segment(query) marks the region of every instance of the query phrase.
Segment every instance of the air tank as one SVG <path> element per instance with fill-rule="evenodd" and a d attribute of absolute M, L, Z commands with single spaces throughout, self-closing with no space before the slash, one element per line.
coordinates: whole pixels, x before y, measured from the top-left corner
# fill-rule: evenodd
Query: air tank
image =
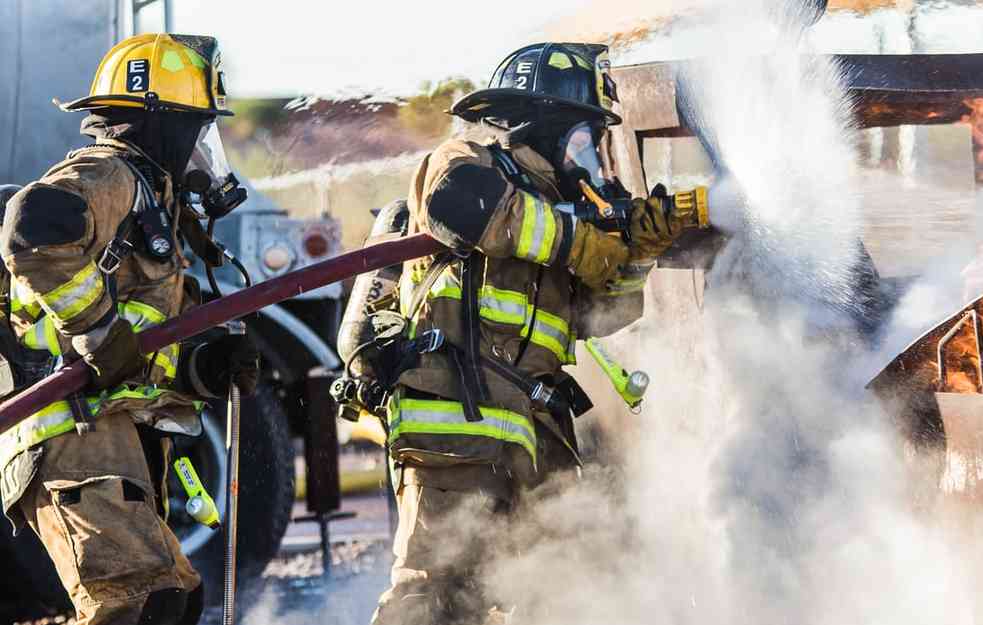
<path fill-rule="evenodd" d="M 355 280 L 339 331 L 337 343 L 339 356 L 347 364 L 357 348 L 375 338 L 375 334 L 370 314 L 376 310 L 376 306 L 394 297 L 402 271 L 402 265 L 398 264 L 360 275 Z M 405 200 L 397 200 L 382 208 L 376 216 L 371 232 L 364 245 L 367 246 L 402 237 L 406 234 L 409 216 L 409 211 Z M 356 356 L 350 364 L 350 372 L 354 377 L 372 376 L 371 368 L 364 358 Z"/>

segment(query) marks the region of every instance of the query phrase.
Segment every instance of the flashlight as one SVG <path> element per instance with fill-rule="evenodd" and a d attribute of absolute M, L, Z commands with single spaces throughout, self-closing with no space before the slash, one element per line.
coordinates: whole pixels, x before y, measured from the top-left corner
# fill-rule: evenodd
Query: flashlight
<path fill-rule="evenodd" d="M 586 346 L 589 352 L 610 380 L 615 389 L 630 408 L 636 409 L 641 403 L 650 381 L 649 375 L 642 371 L 628 372 L 613 359 L 595 338 L 589 338 L 586 342 Z"/>
<path fill-rule="evenodd" d="M 174 467 L 188 497 L 185 508 L 187 513 L 198 522 L 214 530 L 218 528 L 220 524 L 219 512 L 214 501 L 204 488 L 189 458 L 181 457 L 174 462 Z"/>

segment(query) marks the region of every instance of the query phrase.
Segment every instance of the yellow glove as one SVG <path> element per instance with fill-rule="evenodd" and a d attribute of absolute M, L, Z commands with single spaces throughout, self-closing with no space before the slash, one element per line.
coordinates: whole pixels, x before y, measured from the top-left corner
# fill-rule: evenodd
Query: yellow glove
<path fill-rule="evenodd" d="M 629 250 L 620 237 L 605 232 L 588 223 L 581 221 L 577 223 L 573 242 L 567 261 L 567 267 L 591 289 L 600 289 L 609 281 L 617 277 L 620 269 L 628 260 Z"/>
<path fill-rule="evenodd" d="M 709 227 L 707 192 L 707 187 L 698 187 L 692 191 L 678 193 L 672 196 L 665 195 L 664 187 L 660 185 L 649 199 L 636 198 L 632 202 L 632 221 L 630 226 L 632 259 L 659 257 L 685 229 Z"/>

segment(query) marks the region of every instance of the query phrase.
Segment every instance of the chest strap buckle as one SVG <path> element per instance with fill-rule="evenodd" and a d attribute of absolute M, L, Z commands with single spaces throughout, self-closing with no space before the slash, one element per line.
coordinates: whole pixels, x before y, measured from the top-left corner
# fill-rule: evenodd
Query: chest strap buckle
<path fill-rule="evenodd" d="M 133 249 L 133 244 L 125 238 L 115 237 L 106 247 L 97 265 L 100 271 L 107 275 L 111 275 L 115 273 L 121 265 L 123 260 L 129 256 Z"/>

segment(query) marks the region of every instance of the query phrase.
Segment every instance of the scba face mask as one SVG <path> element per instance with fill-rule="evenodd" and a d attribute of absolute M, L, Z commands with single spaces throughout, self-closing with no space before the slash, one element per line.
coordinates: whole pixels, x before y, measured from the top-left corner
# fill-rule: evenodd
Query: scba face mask
<path fill-rule="evenodd" d="M 246 190 L 240 186 L 228 162 L 216 121 L 211 121 L 201 129 L 185 173 L 185 180 L 188 190 L 199 195 L 202 208 L 207 216 L 217 219 L 226 215 L 246 200 L 247 194 Z"/>
<path fill-rule="evenodd" d="M 601 122 L 585 122 L 574 125 L 563 137 L 558 144 L 555 162 L 562 177 L 571 191 L 578 191 L 580 181 L 588 182 L 605 199 L 614 199 L 623 195 L 623 188 L 613 175 L 609 166 L 603 156 L 606 145 L 605 125 Z"/>

